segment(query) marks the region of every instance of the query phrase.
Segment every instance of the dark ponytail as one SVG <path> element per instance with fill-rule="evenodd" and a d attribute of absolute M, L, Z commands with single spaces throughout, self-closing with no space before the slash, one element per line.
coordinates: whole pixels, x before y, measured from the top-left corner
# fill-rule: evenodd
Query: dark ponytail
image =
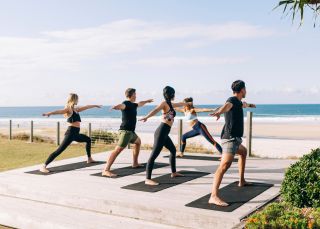
<path fill-rule="evenodd" d="M 170 108 L 170 110 L 174 110 L 173 106 L 172 105 L 171 99 L 165 98 L 166 101 Z"/>
<path fill-rule="evenodd" d="M 163 90 L 163 95 L 165 100 L 169 106 L 171 111 L 172 111 L 176 112 L 175 111 L 172 105 L 172 101 L 171 103 L 172 100 L 175 96 L 175 92 L 174 88 L 170 87 L 171 86 L 166 86 Z"/>

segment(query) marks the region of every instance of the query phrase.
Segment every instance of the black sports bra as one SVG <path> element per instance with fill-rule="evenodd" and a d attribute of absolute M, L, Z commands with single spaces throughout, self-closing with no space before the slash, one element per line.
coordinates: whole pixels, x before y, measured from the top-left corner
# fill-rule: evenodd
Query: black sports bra
<path fill-rule="evenodd" d="M 81 122 L 80 114 L 76 112 L 75 113 L 74 109 L 72 114 L 67 120 L 68 123 Z"/>

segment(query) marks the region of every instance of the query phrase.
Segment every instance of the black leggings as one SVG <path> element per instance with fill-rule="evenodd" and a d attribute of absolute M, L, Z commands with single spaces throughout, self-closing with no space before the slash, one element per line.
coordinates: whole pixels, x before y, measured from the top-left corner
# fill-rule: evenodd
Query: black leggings
<path fill-rule="evenodd" d="M 90 137 L 86 136 L 87 135 L 80 134 L 80 128 L 74 127 L 69 127 L 66 132 L 65 135 L 65 137 L 63 141 L 56 151 L 51 154 L 48 158 L 45 163 L 46 167 L 49 164 L 65 150 L 73 141 L 80 142 L 86 142 L 86 148 L 87 156 L 90 157 L 91 157 L 91 141 Z"/>
<path fill-rule="evenodd" d="M 156 158 L 158 157 L 163 147 L 167 148 L 170 152 L 170 157 L 169 157 L 172 173 L 176 173 L 176 148 L 171 139 L 169 135 L 171 128 L 170 126 L 164 123 L 161 123 L 159 127 L 157 129 L 154 135 L 154 143 L 152 152 L 148 161 L 147 168 L 147 172 L 146 177 L 147 179 L 151 179 L 152 172 Z"/>

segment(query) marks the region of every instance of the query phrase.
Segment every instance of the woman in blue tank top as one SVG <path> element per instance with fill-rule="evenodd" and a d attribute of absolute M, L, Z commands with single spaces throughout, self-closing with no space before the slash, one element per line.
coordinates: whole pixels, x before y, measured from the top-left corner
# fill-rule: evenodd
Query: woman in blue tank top
<path fill-rule="evenodd" d="M 215 141 L 205 125 L 198 120 L 197 113 L 202 112 L 213 112 L 217 109 L 197 108 L 193 107 L 193 98 L 187 98 L 183 100 L 189 105 L 187 105 L 182 109 L 176 109 L 176 110 L 185 114 L 186 119 L 189 123 L 192 130 L 184 134 L 181 138 L 181 144 L 180 153 L 177 157 L 183 157 L 186 146 L 186 141 L 188 138 L 192 138 L 201 135 L 207 139 L 212 145 L 216 147 L 216 148 L 220 154 L 222 153 L 222 149 L 220 145 Z"/>

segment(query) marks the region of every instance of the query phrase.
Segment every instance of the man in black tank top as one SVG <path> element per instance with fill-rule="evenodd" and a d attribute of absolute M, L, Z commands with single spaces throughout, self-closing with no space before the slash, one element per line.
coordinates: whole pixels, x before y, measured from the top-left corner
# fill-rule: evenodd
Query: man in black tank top
<path fill-rule="evenodd" d="M 130 143 L 134 144 L 133 153 L 133 163 L 132 167 L 135 168 L 139 167 L 138 158 L 141 144 L 141 140 L 135 132 L 136 125 L 137 121 L 137 108 L 145 105 L 154 101 L 152 99 L 136 103 L 136 90 L 132 88 L 128 88 L 125 93 L 127 100 L 120 104 L 111 108 L 117 110 L 121 110 L 122 114 L 122 122 L 119 131 L 119 139 L 118 144 L 114 151 L 111 154 L 109 158 L 106 163 L 105 169 L 102 173 L 103 176 L 112 177 L 117 176 L 111 172 L 111 167 L 117 157 Z"/>
<path fill-rule="evenodd" d="M 121 104 L 122 107 L 124 104 L 124 109 L 121 109 L 122 115 L 122 122 L 120 128 L 120 130 L 132 131 L 133 132 L 135 131 L 137 120 L 137 110 L 138 104 L 130 101 L 128 99 Z"/>
<path fill-rule="evenodd" d="M 217 117 L 217 121 L 223 113 L 225 117 L 225 124 L 221 134 L 223 153 L 220 165 L 215 174 L 214 179 L 211 197 L 208 204 L 214 204 L 220 206 L 228 206 L 228 204 L 218 196 L 218 191 L 223 177 L 225 173 L 231 165 L 233 161 L 235 154 L 239 154 L 239 186 L 242 187 L 248 184 L 245 180 L 244 176 L 245 166 L 247 154 L 247 150 L 242 144 L 242 140 L 244 129 L 244 121 L 243 108 L 247 108 L 249 107 L 253 108 L 257 107 L 253 104 L 247 104 L 246 102 L 242 102 L 242 99 L 246 97 L 246 87 L 244 81 L 239 80 L 232 83 L 233 96 L 228 99 L 225 104 L 217 111 L 210 115 Z"/>

